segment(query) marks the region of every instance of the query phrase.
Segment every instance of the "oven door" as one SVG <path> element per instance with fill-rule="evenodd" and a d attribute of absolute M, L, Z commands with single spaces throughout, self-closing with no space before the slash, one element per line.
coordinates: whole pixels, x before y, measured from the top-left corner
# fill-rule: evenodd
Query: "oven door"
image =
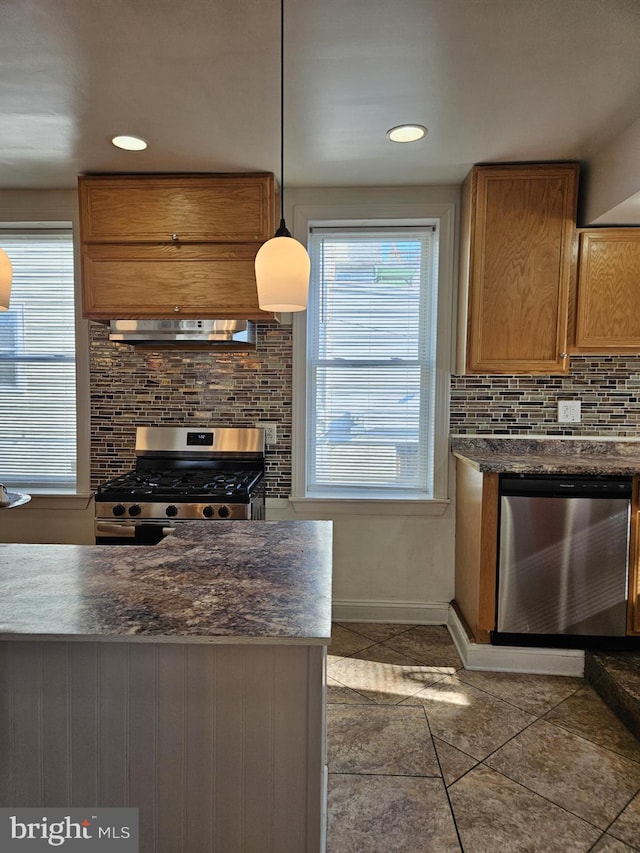
<path fill-rule="evenodd" d="M 95 545 L 156 545 L 166 536 L 171 534 L 175 529 L 175 522 L 156 520 L 135 521 L 131 520 L 115 520 L 95 519 Z"/>

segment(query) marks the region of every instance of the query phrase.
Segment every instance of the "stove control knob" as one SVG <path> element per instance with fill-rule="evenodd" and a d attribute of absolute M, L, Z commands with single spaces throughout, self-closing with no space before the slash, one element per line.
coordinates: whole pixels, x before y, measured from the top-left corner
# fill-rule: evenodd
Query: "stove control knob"
<path fill-rule="evenodd" d="M 178 509 L 175 505 L 171 505 L 166 508 L 165 512 L 168 517 L 175 517 L 178 513 Z"/>
<path fill-rule="evenodd" d="M 229 507 L 225 506 L 221 506 L 218 512 L 218 516 L 221 518 L 225 518 L 229 517 L 230 513 L 230 511 Z"/>
<path fill-rule="evenodd" d="M 211 506 L 205 506 L 202 511 L 202 513 L 203 517 L 208 518 L 212 518 L 214 515 L 214 508 Z"/>
<path fill-rule="evenodd" d="M 121 516 L 125 514 L 126 510 L 126 508 L 121 504 L 117 504 L 112 508 L 112 512 L 114 516 Z"/>
<path fill-rule="evenodd" d="M 136 516 L 140 515 L 141 511 L 141 507 L 139 505 L 135 504 L 130 507 L 128 511 L 130 516 Z"/>

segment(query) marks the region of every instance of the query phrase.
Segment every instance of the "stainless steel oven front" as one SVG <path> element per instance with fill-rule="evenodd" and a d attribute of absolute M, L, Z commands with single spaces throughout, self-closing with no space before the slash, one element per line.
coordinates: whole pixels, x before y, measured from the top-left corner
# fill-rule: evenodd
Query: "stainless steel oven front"
<path fill-rule="evenodd" d="M 189 511 L 178 504 L 169 505 L 177 511 L 175 517 L 143 517 L 133 518 L 129 516 L 121 518 L 113 517 L 113 510 L 123 506 L 126 512 L 133 506 L 102 504 L 100 511 L 104 515 L 96 516 L 95 523 L 95 544 L 123 544 L 150 545 L 157 544 L 160 540 L 174 531 L 176 526 L 187 521 L 205 525 L 210 520 L 262 520 L 265 516 L 265 503 L 263 494 L 253 495 L 249 504 L 195 505 L 195 509 L 206 514 L 199 517 L 193 513 L 194 505 L 189 505 Z"/>
<path fill-rule="evenodd" d="M 178 525 L 187 521 L 202 524 L 215 520 L 259 520 L 265 517 L 264 456 L 264 431 L 260 429 L 214 428 L 194 430 L 166 427 L 152 428 L 138 428 L 136 442 L 136 468 L 99 486 L 95 498 L 95 544 L 156 544 Z"/>

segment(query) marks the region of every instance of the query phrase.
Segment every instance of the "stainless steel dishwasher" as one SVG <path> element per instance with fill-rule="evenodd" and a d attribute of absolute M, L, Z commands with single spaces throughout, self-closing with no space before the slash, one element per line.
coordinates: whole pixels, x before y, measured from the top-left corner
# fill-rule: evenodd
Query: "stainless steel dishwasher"
<path fill-rule="evenodd" d="M 496 643 L 524 640 L 534 644 L 557 644 L 553 639 L 560 638 L 563 645 L 586 645 L 586 638 L 623 637 L 626 632 L 627 589 L 631 491 L 631 477 L 531 475 L 502 475 L 500 479 L 500 508 L 497 613 L 497 630 L 492 638 Z M 579 638 L 573 643 L 567 643 L 569 637 Z"/>

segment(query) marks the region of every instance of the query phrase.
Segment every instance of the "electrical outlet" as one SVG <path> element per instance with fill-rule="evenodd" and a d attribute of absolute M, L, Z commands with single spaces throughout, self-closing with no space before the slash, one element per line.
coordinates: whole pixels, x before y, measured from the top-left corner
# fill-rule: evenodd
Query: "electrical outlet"
<path fill-rule="evenodd" d="M 264 429 L 265 433 L 265 441 L 266 445 L 275 445 L 277 442 L 277 422 L 256 422 L 255 427 Z"/>
<path fill-rule="evenodd" d="M 581 401 L 577 400 L 562 400 L 558 402 L 558 423 L 577 423 L 581 421 Z"/>

